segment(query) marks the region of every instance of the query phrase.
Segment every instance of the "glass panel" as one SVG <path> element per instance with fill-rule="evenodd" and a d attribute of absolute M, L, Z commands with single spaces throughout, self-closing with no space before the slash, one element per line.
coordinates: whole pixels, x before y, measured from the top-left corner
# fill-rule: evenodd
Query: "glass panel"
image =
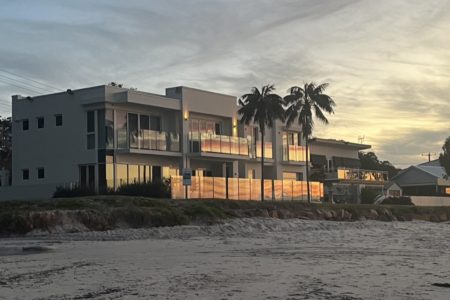
<path fill-rule="evenodd" d="M 127 172 L 127 165 L 123 164 L 116 164 L 116 187 L 120 187 L 122 185 L 127 184 L 127 177 L 128 179 Z"/>
<path fill-rule="evenodd" d="M 239 200 L 250 200 L 250 179 L 240 178 L 238 179 L 239 185 Z"/>
<path fill-rule="evenodd" d="M 116 128 L 117 148 L 122 149 L 128 148 L 127 135 L 127 113 L 123 111 L 116 111 L 116 119 L 117 123 Z"/>
<path fill-rule="evenodd" d="M 106 109 L 105 112 L 105 145 L 107 149 L 113 149 L 114 147 L 114 111 L 111 109 Z"/>
<path fill-rule="evenodd" d="M 95 132 L 95 111 L 88 111 L 87 114 L 87 132 Z"/>
<path fill-rule="evenodd" d="M 184 199 L 185 195 L 184 191 L 184 187 L 182 183 L 182 177 L 180 176 L 172 176 L 171 179 L 171 195 L 172 199 Z"/>
<path fill-rule="evenodd" d="M 269 180 L 265 179 L 264 182 L 264 199 L 267 200 L 272 200 L 272 180 Z"/>
<path fill-rule="evenodd" d="M 213 199 L 214 197 L 214 178 L 212 177 L 203 177 L 202 179 L 201 186 L 202 184 L 201 193 L 201 198 L 204 199 Z"/>
<path fill-rule="evenodd" d="M 128 183 L 130 184 L 135 183 L 139 183 L 139 166 L 137 165 L 128 165 Z"/>
<path fill-rule="evenodd" d="M 191 199 L 196 199 L 200 198 L 200 178 L 196 176 L 192 176 L 191 179 L 191 186 L 188 187 L 188 197 Z"/>
<path fill-rule="evenodd" d="M 161 120 L 159 116 L 150 116 L 150 129 L 156 131 L 161 131 Z"/>
<path fill-rule="evenodd" d="M 283 200 L 292 200 L 293 192 L 293 187 L 292 180 L 283 180 L 282 183 L 283 183 L 282 190 L 283 188 L 283 192 L 282 194 Z"/>
<path fill-rule="evenodd" d="M 261 200 L 261 180 L 259 179 L 251 179 L 250 182 L 251 191 L 251 195 L 250 199 L 252 200 L 259 201 Z"/>
<path fill-rule="evenodd" d="M 234 155 L 238 155 L 239 153 L 239 138 L 237 137 L 230 137 L 230 153 Z"/>
<path fill-rule="evenodd" d="M 239 138 L 239 154 L 242 155 L 248 156 L 249 154 L 249 147 L 248 140 L 245 138 Z"/>
<path fill-rule="evenodd" d="M 178 133 L 172 133 L 174 132 L 170 133 L 170 151 L 180 151 L 180 138 Z"/>
<path fill-rule="evenodd" d="M 106 184 L 107 188 L 112 189 L 114 188 L 114 164 L 110 163 L 107 163 L 106 166 Z"/>
<path fill-rule="evenodd" d="M 228 136 L 222 136 L 224 135 L 218 137 L 220 137 L 220 143 L 221 151 L 219 152 L 226 154 L 230 154 L 230 137 Z"/>
<path fill-rule="evenodd" d="M 274 196 L 275 200 L 279 201 L 282 200 L 283 192 L 282 194 L 283 188 L 283 184 L 282 180 L 274 180 Z"/>
<path fill-rule="evenodd" d="M 293 181 L 293 200 L 302 200 L 302 182 L 300 181 Z"/>
<path fill-rule="evenodd" d="M 95 147 L 95 134 L 93 133 L 87 135 L 87 149 L 94 149 Z"/>
<path fill-rule="evenodd" d="M 166 137 L 166 133 L 164 132 L 156 132 L 157 140 L 157 150 L 160 150 L 165 151 L 167 148 Z"/>
<path fill-rule="evenodd" d="M 138 136 L 138 115 L 136 114 L 130 114 L 132 113 L 128 114 L 128 132 L 129 142 L 130 148 L 137 148 L 139 147 Z"/>
<path fill-rule="evenodd" d="M 239 186 L 238 178 L 228 178 L 228 199 L 234 200 L 238 200 L 239 198 L 239 190 L 238 186 Z"/>
<path fill-rule="evenodd" d="M 224 177 L 216 177 L 212 179 L 214 180 L 214 193 L 213 198 L 216 199 L 226 199 L 226 178 Z"/>
<path fill-rule="evenodd" d="M 211 138 L 211 152 L 220 153 L 220 136 L 214 135 L 212 135 Z"/>
<path fill-rule="evenodd" d="M 143 149 L 150 149 L 150 138 L 149 134 L 150 124 L 149 116 L 145 115 L 140 115 L 140 148 Z"/>

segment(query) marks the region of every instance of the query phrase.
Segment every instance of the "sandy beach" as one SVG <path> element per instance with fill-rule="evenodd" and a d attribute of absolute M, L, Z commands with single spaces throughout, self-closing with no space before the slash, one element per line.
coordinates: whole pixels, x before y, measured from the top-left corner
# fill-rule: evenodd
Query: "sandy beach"
<path fill-rule="evenodd" d="M 206 226 L 185 226 L 144 229 L 126 229 L 103 232 L 55 233 L 51 234 L 34 232 L 22 238 L 0 239 L 0 299 L 250 299 L 448 299 L 450 288 L 432 285 L 450 283 L 450 223 L 410 222 L 382 222 L 374 221 L 352 222 L 334 222 L 291 219 L 250 218 L 230 220 L 218 225 Z"/>

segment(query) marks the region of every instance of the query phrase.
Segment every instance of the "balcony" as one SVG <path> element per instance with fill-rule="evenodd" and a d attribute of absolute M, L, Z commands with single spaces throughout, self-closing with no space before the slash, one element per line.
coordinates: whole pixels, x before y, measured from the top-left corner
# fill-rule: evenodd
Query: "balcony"
<path fill-rule="evenodd" d="M 270 142 L 265 142 L 264 145 L 264 157 L 267 159 L 272 159 L 273 157 L 272 143 Z M 261 150 L 261 142 L 256 142 L 256 144 L 251 145 L 255 148 L 252 152 L 254 158 L 254 153 L 256 153 L 256 158 L 260 158 L 262 157 Z"/>
<path fill-rule="evenodd" d="M 341 181 L 359 182 L 370 183 L 383 183 L 388 181 L 388 172 L 384 171 L 372 170 L 368 170 L 348 168 L 336 168 L 338 169 L 334 172 L 327 174 L 327 179 L 337 179 Z"/>
<path fill-rule="evenodd" d="M 282 148 L 283 157 L 283 161 L 288 162 L 306 162 L 306 147 L 302 146 L 294 145 L 283 145 Z"/>
<path fill-rule="evenodd" d="M 189 132 L 190 148 L 190 152 L 195 153 L 213 153 L 244 156 L 249 156 L 249 144 L 246 138 L 237 137 L 205 133 Z"/>
<path fill-rule="evenodd" d="M 180 137 L 178 133 L 170 133 L 144 129 L 143 128 L 138 136 L 131 134 L 129 136 L 129 143 L 130 149 L 150 150 L 165 151 L 180 152 Z"/>

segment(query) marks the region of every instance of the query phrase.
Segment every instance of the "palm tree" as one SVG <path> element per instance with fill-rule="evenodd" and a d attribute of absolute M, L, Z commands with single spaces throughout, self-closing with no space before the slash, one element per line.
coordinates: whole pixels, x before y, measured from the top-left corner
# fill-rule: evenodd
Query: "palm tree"
<path fill-rule="evenodd" d="M 266 128 L 272 128 L 274 125 L 277 119 L 284 121 L 285 119 L 285 111 L 283 105 L 283 98 L 273 92 L 275 89 L 274 85 L 267 85 L 262 87 L 261 91 L 254 87 L 251 89 L 251 93 L 245 94 L 239 98 L 239 104 L 241 107 L 238 111 L 238 113 L 241 117 L 240 122 L 246 125 L 253 124 L 257 124 L 261 135 L 261 201 L 264 201 L 264 139 Z"/>
<path fill-rule="evenodd" d="M 328 124 L 328 120 L 324 114 L 324 112 L 330 114 L 334 113 L 335 102 L 331 97 L 323 93 L 327 87 L 328 83 L 317 85 L 314 83 L 305 83 L 304 87 L 294 86 L 289 89 L 289 95 L 285 96 L 284 99 L 286 107 L 286 123 L 288 127 L 297 119 L 298 123 L 301 127 L 302 133 L 306 143 L 306 170 L 307 190 L 308 202 L 311 202 L 309 178 L 309 142 L 314 126 L 314 122 L 313 115 L 325 124 Z"/>

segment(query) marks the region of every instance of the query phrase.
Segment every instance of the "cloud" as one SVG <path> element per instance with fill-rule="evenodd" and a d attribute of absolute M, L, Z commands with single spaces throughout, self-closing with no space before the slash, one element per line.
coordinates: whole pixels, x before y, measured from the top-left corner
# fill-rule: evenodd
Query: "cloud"
<path fill-rule="evenodd" d="M 281 95 L 292 85 L 297 85 L 307 81 L 330 82 L 329 92 L 337 103 L 336 114 L 330 117 L 330 126 L 317 125 L 316 135 L 357 141 L 359 135 L 364 137 L 383 158 L 398 162 L 418 162 L 422 151 L 439 151 L 438 147 L 449 130 L 450 53 L 447 48 L 450 43 L 450 3 L 444 0 L 420 1 L 387 1 L 351 0 L 329 1 L 285 0 L 281 1 L 193 0 L 188 2 L 183 0 L 145 2 L 132 0 L 126 1 L 99 0 L 95 1 L 13 1 L 4 3 L 0 12 L 0 39 L 5 42 L 0 43 L 0 68 L 38 80 L 63 89 L 81 87 L 116 81 L 147 91 L 163 93 L 166 86 L 185 85 L 238 95 L 245 93 L 253 86 L 274 83 Z M 0 77 L 0 114 L 7 114 L 11 94 L 31 94 L 7 83 Z M 409 147 L 395 147 L 396 139 Z M 431 149 L 425 150 L 425 144 L 429 144 Z"/>

